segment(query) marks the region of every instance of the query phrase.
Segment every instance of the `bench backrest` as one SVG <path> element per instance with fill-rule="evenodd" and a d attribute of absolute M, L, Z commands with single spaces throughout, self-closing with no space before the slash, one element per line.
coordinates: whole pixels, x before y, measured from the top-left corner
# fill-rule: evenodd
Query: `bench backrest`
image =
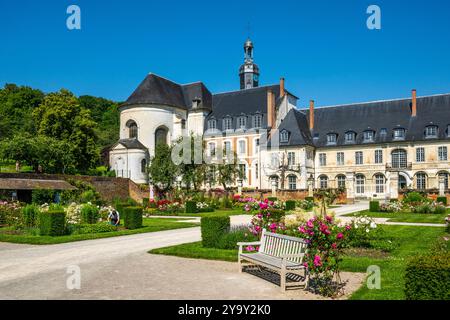
<path fill-rule="evenodd" d="M 302 256 L 294 258 L 290 258 L 287 260 L 298 263 L 302 263 L 303 257 L 307 250 L 307 244 L 304 239 L 283 235 L 273 233 L 263 230 L 261 238 L 261 244 L 259 249 L 259 253 L 263 253 L 271 256 L 280 257 L 284 255 L 299 254 L 303 254 Z"/>

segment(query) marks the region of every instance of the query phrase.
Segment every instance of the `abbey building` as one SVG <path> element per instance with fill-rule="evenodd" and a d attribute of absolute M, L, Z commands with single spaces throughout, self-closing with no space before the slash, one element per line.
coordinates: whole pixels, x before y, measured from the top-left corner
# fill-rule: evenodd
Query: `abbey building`
<path fill-rule="evenodd" d="M 248 40 L 244 43 L 245 60 L 239 70 L 240 90 L 223 93 L 212 94 L 202 82 L 180 84 L 150 73 L 120 108 L 120 138 L 110 151 L 110 165 L 118 177 L 127 177 L 138 183 L 147 183 L 145 169 L 154 152 L 156 144 L 160 142 L 171 144 L 182 136 L 187 136 L 192 133 L 203 136 L 209 156 L 214 156 L 219 148 L 233 150 L 238 156 L 241 169 L 245 176 L 242 186 L 255 189 L 269 189 L 275 185 L 280 189 L 295 190 L 313 188 L 331 188 L 346 187 L 348 198 L 396 198 L 399 190 L 409 188 L 424 190 L 432 189 L 444 192 L 449 189 L 450 160 L 448 153 L 450 146 L 450 94 L 417 97 L 414 89 L 409 98 L 337 106 L 317 107 L 311 99 L 306 109 L 298 106 L 299 98 L 285 87 L 284 79 L 273 85 L 259 86 L 260 68 L 254 63 L 252 42 Z"/>

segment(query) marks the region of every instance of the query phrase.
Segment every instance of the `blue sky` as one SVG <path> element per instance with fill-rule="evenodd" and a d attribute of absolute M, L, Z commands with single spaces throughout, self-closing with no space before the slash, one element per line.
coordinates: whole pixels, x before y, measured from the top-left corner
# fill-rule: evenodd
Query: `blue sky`
<path fill-rule="evenodd" d="M 417 88 L 419 95 L 450 93 L 450 2 L 446 0 L 409 1 L 405 0 L 285 1 L 195 1 L 155 1 L 131 0 L 125 1 L 63 0 L 47 1 L 24 0 L 20 1 L 1 1 L 0 6 L 0 84 L 15 83 L 39 88 L 47 92 L 66 88 L 78 95 L 89 94 L 120 101 L 126 99 L 150 71 L 180 83 L 203 81 L 213 93 L 239 89 L 238 69 L 243 60 L 243 43 L 247 36 L 247 24 L 251 25 L 250 35 L 255 44 L 255 61 L 261 68 L 261 85 L 277 83 L 281 76 L 285 77 L 287 89 L 300 97 L 299 106 L 307 106 L 309 99 L 315 99 L 318 105 L 328 105 L 405 97 L 409 96 L 411 88 Z M 382 13 L 382 29 L 370 31 L 366 26 L 366 8 L 373 3 L 379 5 Z M 70 31 L 66 28 L 66 8 L 74 3 L 81 8 L 82 30 Z"/>

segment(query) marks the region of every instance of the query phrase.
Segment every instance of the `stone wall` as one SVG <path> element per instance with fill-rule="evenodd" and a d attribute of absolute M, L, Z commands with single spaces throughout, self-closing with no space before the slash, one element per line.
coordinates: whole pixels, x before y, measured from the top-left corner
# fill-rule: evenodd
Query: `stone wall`
<path fill-rule="evenodd" d="M 119 198 L 124 200 L 130 197 L 139 202 L 142 202 L 142 197 L 135 189 L 139 190 L 139 186 L 130 180 L 125 178 L 105 177 L 71 175 L 49 174 L 25 173 L 0 173 L 0 178 L 28 179 L 49 180 L 76 180 L 86 182 L 91 184 L 105 201 L 109 202 L 116 198 Z"/>

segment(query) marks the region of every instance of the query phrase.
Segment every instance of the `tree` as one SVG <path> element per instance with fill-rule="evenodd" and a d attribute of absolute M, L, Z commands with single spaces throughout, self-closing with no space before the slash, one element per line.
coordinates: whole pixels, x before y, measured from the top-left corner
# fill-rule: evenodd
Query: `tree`
<path fill-rule="evenodd" d="M 290 165 L 288 161 L 287 153 L 286 151 L 281 154 L 281 161 L 277 161 L 276 170 L 277 173 L 280 178 L 280 186 L 281 190 L 285 190 L 285 183 L 288 173 L 300 173 L 300 168 L 297 168 L 297 166 Z M 275 154 L 273 155 L 279 157 L 279 155 Z"/>
<path fill-rule="evenodd" d="M 203 158 L 204 151 L 205 145 L 202 138 L 199 136 L 194 136 L 192 133 L 189 138 L 190 148 L 190 159 L 188 163 L 183 162 L 179 164 L 178 168 L 183 182 L 186 186 L 188 190 L 193 186 L 194 190 L 198 190 L 201 185 L 205 182 L 208 167 L 205 162 Z M 196 153 L 201 155 L 200 159 L 200 163 L 195 163 L 195 155 Z M 183 144 L 184 139 L 188 139 L 185 137 L 181 137 L 177 142 L 178 145 Z M 180 148 L 183 150 L 180 155 L 182 158 L 184 149 Z M 194 150 L 199 147 L 200 147 L 200 150 Z M 196 141 L 201 143 L 196 143 Z"/>
<path fill-rule="evenodd" d="M 231 187 L 235 182 L 237 178 L 242 178 L 242 173 L 238 165 L 238 160 L 237 155 L 234 151 L 232 154 L 228 155 L 226 150 L 224 148 L 223 154 L 227 154 L 225 158 L 221 163 L 212 165 L 217 173 L 216 179 L 218 183 L 222 185 L 224 189 L 227 193 Z"/>
<path fill-rule="evenodd" d="M 178 169 L 176 165 L 172 162 L 171 155 L 172 151 L 170 147 L 164 143 L 161 143 L 156 146 L 155 151 L 155 156 L 151 160 L 149 168 L 149 175 L 153 183 L 159 191 L 164 193 L 170 191 L 175 183 L 175 179 L 178 173 Z"/>

